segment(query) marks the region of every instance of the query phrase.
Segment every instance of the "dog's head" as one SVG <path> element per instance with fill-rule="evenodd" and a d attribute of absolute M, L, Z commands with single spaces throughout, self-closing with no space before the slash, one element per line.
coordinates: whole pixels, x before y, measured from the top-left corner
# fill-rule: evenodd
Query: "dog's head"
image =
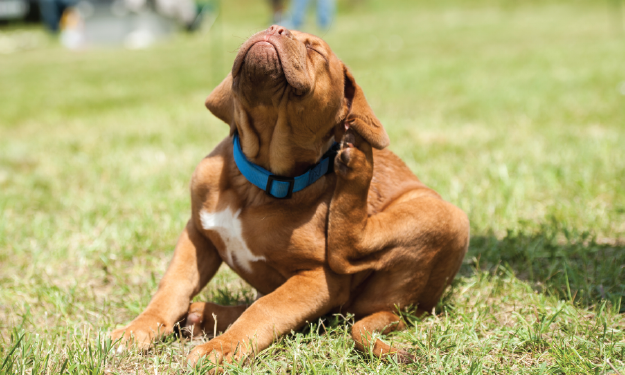
<path fill-rule="evenodd" d="M 389 145 L 389 139 L 382 125 L 369 106 L 361 89 L 348 69 L 334 54 L 328 45 L 319 37 L 273 25 L 268 29 L 255 34 L 242 45 L 237 55 L 231 72 L 206 100 L 206 106 L 214 115 L 230 125 L 232 133 L 238 131 L 244 153 L 253 162 L 266 168 L 279 175 L 297 175 L 316 162 L 330 146 L 334 138 L 339 141 L 347 127 L 351 127 L 375 148 L 381 149 Z"/>

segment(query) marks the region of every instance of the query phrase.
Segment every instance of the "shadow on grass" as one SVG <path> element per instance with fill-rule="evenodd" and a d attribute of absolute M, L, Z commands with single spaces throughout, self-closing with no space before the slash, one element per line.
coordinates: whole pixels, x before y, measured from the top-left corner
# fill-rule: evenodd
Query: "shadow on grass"
<path fill-rule="evenodd" d="M 562 300 L 572 301 L 583 309 L 598 304 L 605 300 L 621 313 L 625 313 L 625 243 L 604 243 L 589 233 L 570 230 L 555 222 L 542 225 L 539 229 L 527 229 L 511 230 L 501 239 L 493 234 L 472 236 L 469 251 L 458 276 L 475 276 L 476 270 L 485 271 L 494 275 L 503 270 L 513 273 L 518 279 L 526 281 L 538 292 L 553 295 Z M 227 287 L 221 287 L 198 299 L 224 305 L 251 304 L 255 299 L 253 288 L 246 284 L 244 288 L 233 290 Z M 445 294 L 437 306 L 437 310 L 444 308 L 453 294 L 450 288 Z M 455 278 L 454 285 L 461 283 L 461 279 Z"/>
<path fill-rule="evenodd" d="M 472 275 L 475 269 L 494 270 L 500 265 L 513 270 L 518 278 L 529 282 L 540 292 L 556 295 L 559 299 L 572 300 L 577 304 L 588 307 L 605 299 L 619 308 L 620 313 L 625 312 L 625 243 L 601 243 L 588 232 L 581 233 L 569 230 L 555 223 L 543 225 L 539 230 L 525 230 L 509 231 L 503 239 L 499 239 L 494 235 L 476 236 L 472 237 L 465 264 L 461 271 L 461 275 Z"/>

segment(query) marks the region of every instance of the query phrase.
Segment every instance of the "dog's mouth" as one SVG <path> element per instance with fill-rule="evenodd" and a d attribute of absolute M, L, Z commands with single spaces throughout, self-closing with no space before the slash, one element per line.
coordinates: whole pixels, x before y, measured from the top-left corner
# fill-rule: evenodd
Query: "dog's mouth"
<path fill-rule="evenodd" d="M 234 80 L 241 77 L 255 85 L 266 86 L 286 83 L 294 88 L 299 92 L 307 92 L 311 87 L 311 82 L 306 69 L 306 47 L 289 33 L 284 35 L 272 35 L 266 32 L 260 32 L 252 37 L 242 45 L 233 65 L 232 74 Z"/>
<path fill-rule="evenodd" d="M 281 61 L 277 50 L 274 45 L 266 41 L 260 41 L 253 44 L 246 52 L 241 65 L 240 74 L 252 83 L 261 84 L 267 81 L 272 82 L 283 81 L 285 77 Z"/>

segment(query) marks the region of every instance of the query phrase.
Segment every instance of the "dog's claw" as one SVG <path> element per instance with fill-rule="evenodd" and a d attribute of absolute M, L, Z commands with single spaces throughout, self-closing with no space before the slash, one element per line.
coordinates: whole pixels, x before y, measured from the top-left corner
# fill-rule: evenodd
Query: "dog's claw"
<path fill-rule="evenodd" d="M 356 138 L 353 132 L 351 131 L 347 131 L 344 136 L 342 141 L 343 145 L 343 147 L 354 147 L 354 145 L 356 142 Z"/>
<path fill-rule="evenodd" d="M 187 336 L 194 337 L 200 335 L 202 330 L 201 325 L 202 325 L 203 317 L 200 313 L 194 312 L 189 313 L 186 319 L 185 329 L 183 331 Z"/>
<path fill-rule="evenodd" d="M 397 363 L 408 364 L 413 363 L 416 361 L 416 357 L 405 350 L 401 349 L 396 352 Z"/>

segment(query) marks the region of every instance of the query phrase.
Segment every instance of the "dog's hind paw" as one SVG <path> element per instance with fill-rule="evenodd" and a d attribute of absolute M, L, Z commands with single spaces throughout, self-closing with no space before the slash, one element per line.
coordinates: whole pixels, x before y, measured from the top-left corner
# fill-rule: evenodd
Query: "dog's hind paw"
<path fill-rule="evenodd" d="M 398 349 L 395 353 L 389 354 L 395 358 L 397 362 L 397 363 L 406 364 L 414 363 L 416 361 L 416 357 L 405 350 L 401 349 Z"/>
<path fill-rule="evenodd" d="M 373 162 L 371 145 L 366 142 L 363 138 L 350 128 L 343 137 L 340 144 L 341 147 L 335 159 L 335 170 L 340 178 L 347 180 L 354 181 L 362 180 L 362 182 L 367 182 L 371 179 L 373 172 Z"/>

